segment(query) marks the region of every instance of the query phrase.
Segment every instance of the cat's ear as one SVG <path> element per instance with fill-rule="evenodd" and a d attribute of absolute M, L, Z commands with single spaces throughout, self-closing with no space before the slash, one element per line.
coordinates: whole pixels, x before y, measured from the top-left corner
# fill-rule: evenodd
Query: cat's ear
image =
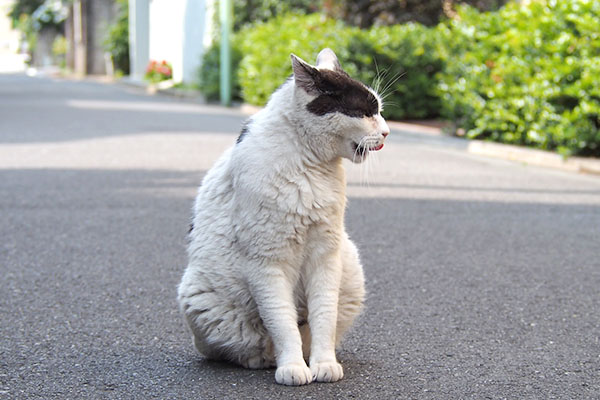
<path fill-rule="evenodd" d="M 341 72 L 342 68 L 336 55 L 330 48 L 325 48 L 318 53 L 316 64 L 317 68 L 324 68 L 332 70 L 337 70 Z"/>
<path fill-rule="evenodd" d="M 315 95 L 319 93 L 317 86 L 320 76 L 318 69 L 310 65 L 295 55 L 291 54 L 292 65 L 294 77 L 295 82 L 297 86 L 305 90 L 309 94 Z"/>

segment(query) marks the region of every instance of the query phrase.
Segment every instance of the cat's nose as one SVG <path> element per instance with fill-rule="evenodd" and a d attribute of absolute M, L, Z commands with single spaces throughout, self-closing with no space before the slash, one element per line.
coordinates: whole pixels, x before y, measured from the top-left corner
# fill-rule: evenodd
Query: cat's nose
<path fill-rule="evenodd" d="M 389 134 L 390 132 L 388 131 L 385 131 L 381 132 L 381 133 L 385 139 Z"/>

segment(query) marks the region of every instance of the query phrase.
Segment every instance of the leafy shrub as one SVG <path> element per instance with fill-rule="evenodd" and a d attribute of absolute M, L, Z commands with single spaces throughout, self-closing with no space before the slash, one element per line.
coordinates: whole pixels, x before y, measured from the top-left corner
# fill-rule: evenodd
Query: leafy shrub
<path fill-rule="evenodd" d="M 265 104 L 271 93 L 291 74 L 290 52 L 311 63 L 322 48 L 329 47 L 335 51 L 344 69 L 352 76 L 374 87 L 379 86 L 387 93 L 385 115 L 390 118 L 419 118 L 436 116 L 439 111 L 439 103 L 435 93 L 436 85 L 434 77 L 442 66 L 436 52 L 437 32 L 417 24 L 398 25 L 387 27 L 375 27 L 369 30 L 362 30 L 325 17 L 319 14 L 305 15 L 292 14 L 279 17 L 247 28 L 239 34 L 243 58 L 238 72 L 244 100 L 251 103 L 261 105 Z"/>
<path fill-rule="evenodd" d="M 66 68 L 66 57 L 68 46 L 68 42 L 66 38 L 62 35 L 58 35 L 55 39 L 52 44 L 52 52 L 54 60 L 61 68 Z"/>
<path fill-rule="evenodd" d="M 218 100 L 220 96 L 220 46 L 219 42 L 215 42 L 211 47 L 207 49 L 203 56 L 202 63 L 199 72 L 199 78 L 198 85 L 199 89 L 204 95 L 206 99 L 211 101 Z M 231 95 L 233 100 L 241 100 L 241 90 L 238 77 L 238 71 L 241 58 L 241 53 L 236 44 L 239 41 L 234 37 L 231 42 L 232 45 L 231 50 L 232 86 Z"/>
<path fill-rule="evenodd" d="M 20 29 L 19 26 L 23 17 L 26 16 L 30 17 L 33 12 L 45 2 L 45 0 L 18 0 L 11 3 L 13 4 L 9 6 L 10 8 L 8 16 L 12 21 L 12 27 Z"/>
<path fill-rule="evenodd" d="M 465 129 L 467 136 L 558 151 L 566 155 L 575 154 L 600 156 L 600 41 L 600 3 L 596 1 L 576 0 L 535 1 L 526 7 L 511 3 L 496 13 L 479 13 L 469 8 L 460 9 L 458 18 L 438 27 L 441 35 L 446 38 L 447 47 L 439 50 L 448 65 L 440 76 L 439 92 L 442 98 L 444 116 L 455 121 L 458 127 Z"/>
<path fill-rule="evenodd" d="M 43 30 L 53 30 L 57 33 L 62 32 L 64 28 L 64 22 L 67 17 L 67 8 L 60 1 L 40 0 L 17 0 L 10 6 L 10 10 L 7 16 L 12 19 L 12 27 L 17 29 L 22 32 L 27 46 L 26 49 L 33 59 L 37 45 L 38 33 Z M 33 61 L 31 57 L 29 62 Z"/>
<path fill-rule="evenodd" d="M 115 69 L 124 74 L 128 74 L 130 70 L 129 43 L 129 23 L 128 0 L 117 0 L 118 10 L 116 21 L 108 27 L 108 32 L 103 44 L 106 51 L 110 53 L 112 58 Z"/>
<path fill-rule="evenodd" d="M 167 80 L 172 78 L 172 65 L 165 60 L 161 62 L 151 60 L 147 66 L 144 78 L 151 83 L 157 83 L 162 81 Z"/>
<path fill-rule="evenodd" d="M 59 1 L 52 1 L 46 0 L 32 12 L 31 17 L 36 31 L 40 31 L 45 28 L 52 28 L 58 31 L 62 31 L 64 22 L 68 15 L 67 8 Z"/>

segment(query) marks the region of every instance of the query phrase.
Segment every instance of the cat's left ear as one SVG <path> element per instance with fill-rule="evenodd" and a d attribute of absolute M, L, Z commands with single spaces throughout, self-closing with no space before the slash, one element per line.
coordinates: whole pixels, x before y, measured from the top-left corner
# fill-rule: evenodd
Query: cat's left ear
<path fill-rule="evenodd" d="M 342 68 L 336 55 L 330 48 L 325 48 L 318 53 L 316 64 L 317 68 L 322 68 L 341 71 Z"/>
<path fill-rule="evenodd" d="M 297 86 L 305 90 L 309 94 L 318 95 L 319 91 L 316 83 L 319 79 L 320 74 L 318 69 L 310 65 L 292 53 L 291 55 L 293 72 L 296 85 Z"/>

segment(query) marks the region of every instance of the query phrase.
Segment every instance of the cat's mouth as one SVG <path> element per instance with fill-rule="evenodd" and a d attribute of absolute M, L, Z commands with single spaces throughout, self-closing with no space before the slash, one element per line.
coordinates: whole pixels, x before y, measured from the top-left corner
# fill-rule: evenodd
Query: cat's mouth
<path fill-rule="evenodd" d="M 381 150 L 384 146 L 384 144 L 383 143 L 372 146 L 366 143 L 360 143 L 352 142 L 353 150 L 356 154 L 363 154 L 367 152 L 368 151 L 377 151 Z"/>

